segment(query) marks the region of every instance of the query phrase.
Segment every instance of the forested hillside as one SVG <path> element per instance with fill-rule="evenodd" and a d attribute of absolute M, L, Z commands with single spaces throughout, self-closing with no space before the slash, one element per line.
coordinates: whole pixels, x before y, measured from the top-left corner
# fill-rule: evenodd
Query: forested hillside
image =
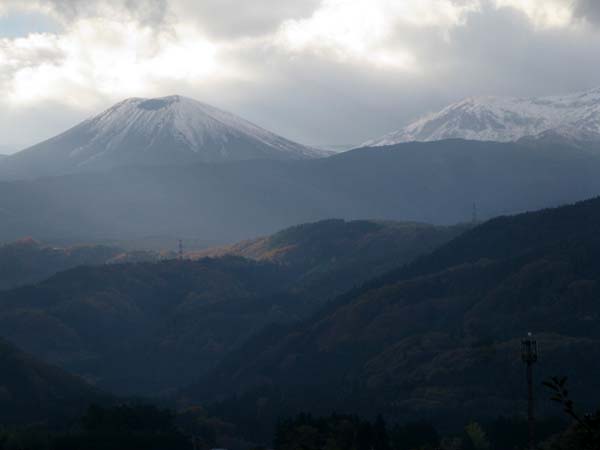
<path fill-rule="evenodd" d="M 174 259 L 177 255 L 171 251 L 163 251 L 132 249 L 127 250 L 113 245 L 91 244 L 84 244 L 63 246 L 46 244 L 29 238 L 26 238 L 0 245 L 0 290 L 5 290 L 42 281 L 59 272 L 80 266 L 94 266 L 106 264 L 117 264 L 139 262 L 155 262 L 165 259 Z"/>
<path fill-rule="evenodd" d="M 80 375 L 105 388 L 118 393 L 156 394 L 191 383 L 249 337 L 269 324 L 296 322 L 308 316 L 337 294 L 389 269 L 403 264 L 449 240 L 468 227 L 436 227 L 414 224 L 330 221 L 306 225 L 284 231 L 266 240 L 289 249 L 289 264 L 267 258 L 258 262 L 235 255 L 189 261 L 169 260 L 153 263 L 130 263 L 80 267 L 59 273 L 38 284 L 0 293 L 0 326 L 3 335 L 37 356 Z"/>
<path fill-rule="evenodd" d="M 287 228 L 270 236 L 241 242 L 233 245 L 210 249 L 192 254 L 191 257 L 235 255 L 255 260 L 271 262 L 292 269 L 299 276 L 294 288 L 312 293 L 332 297 L 375 277 L 383 274 L 394 268 L 400 267 L 420 256 L 428 253 L 474 226 L 470 224 L 451 226 L 435 226 L 427 224 L 386 221 L 346 221 L 339 219 L 331 219 Z"/>
<path fill-rule="evenodd" d="M 8 289 L 40 281 L 58 272 L 82 265 L 95 265 L 107 263 L 114 258 L 123 256 L 124 250 L 113 247 L 99 245 L 60 247 L 45 245 L 29 238 L 14 242 L 0 245 L 0 290 Z"/>
<path fill-rule="evenodd" d="M 55 367 L 47 365 L 24 353 L 5 340 L 0 339 L 0 423 L 4 426 L 27 423 L 42 422 L 50 425 L 63 424 L 78 417 L 91 403 L 107 401 L 109 397 L 81 380 Z"/>
<path fill-rule="evenodd" d="M 228 399 L 218 410 L 242 415 L 256 413 L 254 399 L 262 397 L 262 417 L 272 417 L 301 410 L 323 412 L 338 411 L 383 413 L 394 418 L 434 418 L 442 423 L 454 423 L 471 419 L 475 411 L 478 417 L 519 414 L 525 407 L 523 368 L 520 358 L 520 340 L 528 331 L 536 334 L 541 350 L 541 358 L 536 367 L 538 381 L 555 374 L 567 374 L 578 383 L 572 388 L 587 400 L 599 397 L 595 381 L 600 374 L 600 336 L 597 324 L 600 319 L 600 266 L 597 255 L 600 251 L 600 198 L 570 206 L 493 220 L 464 234 L 431 254 L 343 295 L 308 320 L 295 326 L 272 328 L 258 336 L 228 358 L 207 378 L 185 394 L 207 399 L 227 398 L 234 392 L 246 393 L 236 401 L 246 407 L 232 412 Z M 549 404 L 540 399 L 539 410 L 543 415 L 549 412 Z"/>

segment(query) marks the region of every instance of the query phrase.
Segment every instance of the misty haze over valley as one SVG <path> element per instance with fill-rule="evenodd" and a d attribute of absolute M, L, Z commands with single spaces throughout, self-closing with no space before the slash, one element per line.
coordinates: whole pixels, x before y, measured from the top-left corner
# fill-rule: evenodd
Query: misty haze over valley
<path fill-rule="evenodd" d="M 243 1 L 127 0 L 0 0 L 0 449 L 45 450 L 600 450 L 600 118 L 600 7 L 591 0 L 271 0 Z"/>

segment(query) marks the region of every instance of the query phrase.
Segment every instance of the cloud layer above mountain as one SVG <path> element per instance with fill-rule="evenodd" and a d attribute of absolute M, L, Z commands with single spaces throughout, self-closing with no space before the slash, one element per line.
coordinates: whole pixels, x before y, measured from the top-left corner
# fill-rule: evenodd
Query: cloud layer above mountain
<path fill-rule="evenodd" d="M 235 0 L 37 0 L 2 0 L 0 8 L 0 130 L 5 146 L 24 146 L 51 135 L 127 96 L 156 96 L 181 93 L 233 111 L 279 133 L 310 144 L 359 142 L 398 127 L 416 116 L 468 95 L 545 95 L 599 86 L 600 61 L 595 57 L 600 40 L 600 9 L 594 0 L 258 0 L 251 2 Z"/>

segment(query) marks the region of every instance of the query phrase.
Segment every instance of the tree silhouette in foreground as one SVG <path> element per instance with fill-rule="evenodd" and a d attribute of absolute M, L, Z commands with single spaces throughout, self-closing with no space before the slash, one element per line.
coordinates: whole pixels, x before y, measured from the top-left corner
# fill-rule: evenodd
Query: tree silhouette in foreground
<path fill-rule="evenodd" d="M 556 438 L 545 444 L 544 448 L 550 450 L 596 450 L 600 449 L 600 410 L 592 414 L 583 414 L 577 411 L 567 386 L 568 377 L 553 377 L 543 383 L 548 388 L 553 392 L 551 399 L 562 406 L 564 413 L 572 419 L 573 423 L 566 431 Z"/>

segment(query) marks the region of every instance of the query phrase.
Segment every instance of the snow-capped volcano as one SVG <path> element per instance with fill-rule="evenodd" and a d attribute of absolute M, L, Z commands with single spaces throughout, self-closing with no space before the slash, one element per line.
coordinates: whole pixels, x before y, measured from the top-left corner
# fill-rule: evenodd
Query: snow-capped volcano
<path fill-rule="evenodd" d="M 470 98 L 449 106 L 438 112 L 426 115 L 405 127 L 382 137 L 365 142 L 362 146 L 382 146 L 414 141 L 432 141 L 455 138 L 504 142 L 516 141 L 522 138 L 551 133 L 572 139 L 588 139 L 592 136 L 600 136 L 600 88 L 570 95 L 533 98 L 510 98 L 492 97 Z"/>
<path fill-rule="evenodd" d="M 196 162 L 224 162 L 254 159 L 301 159 L 325 156 L 327 152 L 304 146 L 281 137 L 230 113 L 192 99 L 176 95 L 153 99 L 131 98 L 123 101 L 53 138 L 5 158 L 0 169 L 0 174 L 13 177 L 63 174 L 83 170 L 107 169 L 127 165 L 149 165 L 178 164 Z"/>

